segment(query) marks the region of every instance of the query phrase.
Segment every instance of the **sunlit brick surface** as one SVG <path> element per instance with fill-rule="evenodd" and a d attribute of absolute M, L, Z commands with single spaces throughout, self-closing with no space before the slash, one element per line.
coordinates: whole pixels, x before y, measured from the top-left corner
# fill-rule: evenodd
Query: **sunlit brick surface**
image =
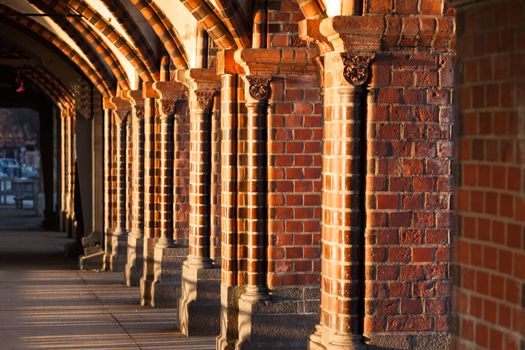
<path fill-rule="evenodd" d="M 466 8 L 459 13 L 459 26 L 458 49 L 460 64 L 458 109 L 460 109 L 457 153 L 458 159 L 457 216 L 458 234 L 455 245 L 455 259 L 457 266 L 455 278 L 455 325 L 458 336 L 458 349 L 521 349 L 525 343 L 525 235 L 525 190 L 524 186 L 525 142 L 523 107 L 525 102 L 523 91 L 525 80 L 524 52 L 525 26 L 524 3 L 510 0 L 484 4 Z"/>

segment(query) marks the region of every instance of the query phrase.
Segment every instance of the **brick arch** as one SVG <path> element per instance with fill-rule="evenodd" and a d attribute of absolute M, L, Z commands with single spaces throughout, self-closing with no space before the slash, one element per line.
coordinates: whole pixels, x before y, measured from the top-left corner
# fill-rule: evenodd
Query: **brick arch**
<path fill-rule="evenodd" d="M 306 19 L 320 19 L 326 17 L 326 9 L 322 0 L 297 0 L 300 8 L 303 14 Z"/>
<path fill-rule="evenodd" d="M 220 49 L 232 49 L 236 48 L 238 44 L 234 39 L 231 32 L 212 9 L 205 1 L 197 0 L 180 0 L 181 2 L 196 19 L 201 26 L 205 29 Z M 246 40 L 240 40 L 239 42 L 243 45 Z M 246 43 L 249 44 L 250 40 Z"/>
<path fill-rule="evenodd" d="M 139 50 L 150 68 L 152 74 L 156 77 L 158 73 L 157 61 L 155 52 L 131 16 L 126 8 L 122 5 L 120 1 L 102 0 L 114 17 L 125 30 L 132 39 L 135 45 Z"/>
<path fill-rule="evenodd" d="M 38 23 L 28 17 L 6 17 L 4 19 L 12 24 L 23 28 L 37 36 L 41 39 L 49 43 L 60 51 L 64 55 L 70 59 L 95 86 L 100 93 L 104 96 L 110 95 L 114 87 L 114 79 L 104 76 L 97 70 L 92 69 L 87 61 L 65 42 L 53 33 Z M 4 5 L 0 5 L 0 13 L 13 13 L 14 10 Z M 96 60 L 94 63 L 96 68 L 98 65 Z"/>
<path fill-rule="evenodd" d="M 148 22 L 163 44 L 174 65 L 178 68 L 189 68 L 188 59 L 183 47 L 182 43 L 173 29 L 172 25 L 161 9 L 156 6 L 151 0 L 130 0 L 132 4 L 136 6 L 137 8 Z"/>
<path fill-rule="evenodd" d="M 88 46 L 92 46 L 99 54 L 110 68 L 121 88 L 126 90 L 130 89 L 130 85 L 128 77 L 125 71 L 124 71 L 117 58 L 106 43 L 83 22 L 66 16 L 67 19 L 57 18 L 53 21 L 72 37 L 85 53 L 92 50 L 86 48 L 85 44 L 81 46 L 80 43 L 90 43 Z M 52 7 L 46 4 L 49 0 L 28 0 L 34 5 L 44 12 L 54 11 L 58 12 L 63 11 L 56 6 Z"/>
<path fill-rule="evenodd" d="M 75 10 L 79 13 L 83 15 L 86 19 L 112 42 L 135 68 L 143 81 L 151 81 L 158 73 L 158 69 L 154 61 L 150 56 L 148 59 L 148 54 L 144 46 L 138 45 L 136 41 L 134 41 L 135 48 L 130 45 L 125 39 L 121 38 L 121 36 L 110 23 L 109 23 L 86 3 L 76 0 L 72 0 L 67 2 L 68 7 Z M 54 9 L 60 8 L 61 2 L 57 2 L 53 0 L 42 0 L 55 5 Z M 134 40 L 134 33 L 128 33 L 131 39 Z"/>
<path fill-rule="evenodd" d="M 222 21 L 233 37 L 236 43 L 238 48 L 251 47 L 251 29 L 249 23 L 246 22 L 240 11 L 240 6 L 236 0 L 216 0 L 215 2 L 218 8 L 214 10 Z"/>
<path fill-rule="evenodd" d="M 73 105 L 74 103 L 74 99 L 72 94 L 57 78 L 52 76 L 48 71 L 41 67 L 31 67 L 25 66 L 20 68 L 23 76 L 29 79 L 33 83 L 57 105 L 61 102 Z"/>

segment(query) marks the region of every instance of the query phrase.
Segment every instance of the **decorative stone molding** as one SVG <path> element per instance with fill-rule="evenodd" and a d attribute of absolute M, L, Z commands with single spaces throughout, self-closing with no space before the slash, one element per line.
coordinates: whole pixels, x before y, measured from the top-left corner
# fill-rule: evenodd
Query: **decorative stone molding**
<path fill-rule="evenodd" d="M 136 117 L 141 120 L 144 118 L 144 106 L 142 105 L 136 105 L 135 107 L 136 113 Z"/>
<path fill-rule="evenodd" d="M 373 58 L 373 55 L 351 55 L 343 54 L 342 57 L 344 66 L 343 70 L 343 74 L 346 81 L 354 86 L 360 86 L 364 84 L 368 79 L 369 75 L 369 69 L 370 63 Z"/>
<path fill-rule="evenodd" d="M 268 98 L 269 92 L 269 82 L 271 81 L 271 77 L 265 76 L 256 76 L 250 75 L 245 77 L 249 83 L 249 92 L 250 96 L 257 100 L 262 100 Z"/>
<path fill-rule="evenodd" d="M 206 90 L 202 89 L 200 90 L 196 90 L 195 92 L 197 99 L 197 101 L 201 109 L 206 110 L 210 108 L 212 104 L 216 91 L 214 90 Z"/>
<path fill-rule="evenodd" d="M 160 100 L 159 101 L 159 106 L 161 110 L 161 114 L 164 115 L 173 115 L 175 111 L 176 100 L 166 99 L 162 99 Z"/>

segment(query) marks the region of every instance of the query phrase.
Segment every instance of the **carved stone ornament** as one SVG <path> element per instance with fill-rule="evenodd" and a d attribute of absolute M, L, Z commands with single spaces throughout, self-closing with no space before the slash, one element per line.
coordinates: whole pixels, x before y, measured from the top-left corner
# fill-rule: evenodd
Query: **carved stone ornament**
<path fill-rule="evenodd" d="M 164 115 L 173 115 L 175 111 L 175 101 L 170 99 L 162 99 L 161 101 L 160 99 L 161 114 Z"/>
<path fill-rule="evenodd" d="M 262 76 L 246 76 L 249 83 L 249 92 L 252 97 L 257 100 L 261 100 L 267 98 L 269 93 L 269 83 L 272 77 Z"/>
<path fill-rule="evenodd" d="M 216 92 L 213 90 L 196 90 L 195 92 L 197 99 L 197 101 L 201 109 L 206 110 L 210 108 L 212 104 L 214 96 Z"/>
<path fill-rule="evenodd" d="M 143 119 L 144 115 L 144 106 L 142 105 L 136 105 L 135 108 L 136 113 L 136 117 L 139 119 Z"/>
<path fill-rule="evenodd" d="M 369 68 L 370 62 L 373 58 L 373 56 L 365 56 L 359 55 L 355 56 L 345 55 L 342 56 L 344 65 L 343 74 L 345 79 L 351 84 L 355 86 L 360 86 L 364 84 L 368 79 L 369 75 Z"/>

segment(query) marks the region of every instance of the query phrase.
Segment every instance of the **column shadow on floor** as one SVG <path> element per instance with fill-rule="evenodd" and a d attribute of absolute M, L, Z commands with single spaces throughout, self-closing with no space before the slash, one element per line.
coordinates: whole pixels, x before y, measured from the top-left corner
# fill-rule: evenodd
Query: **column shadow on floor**
<path fill-rule="evenodd" d="M 215 349 L 215 337 L 185 338 L 177 329 L 177 309 L 144 308 L 139 306 L 139 288 L 129 288 L 124 285 L 122 273 L 100 272 L 84 272 L 77 270 L 77 259 L 64 256 L 63 246 L 70 241 L 64 233 L 17 229 L 0 229 L 0 349 L 162 349 L 207 350 Z"/>

